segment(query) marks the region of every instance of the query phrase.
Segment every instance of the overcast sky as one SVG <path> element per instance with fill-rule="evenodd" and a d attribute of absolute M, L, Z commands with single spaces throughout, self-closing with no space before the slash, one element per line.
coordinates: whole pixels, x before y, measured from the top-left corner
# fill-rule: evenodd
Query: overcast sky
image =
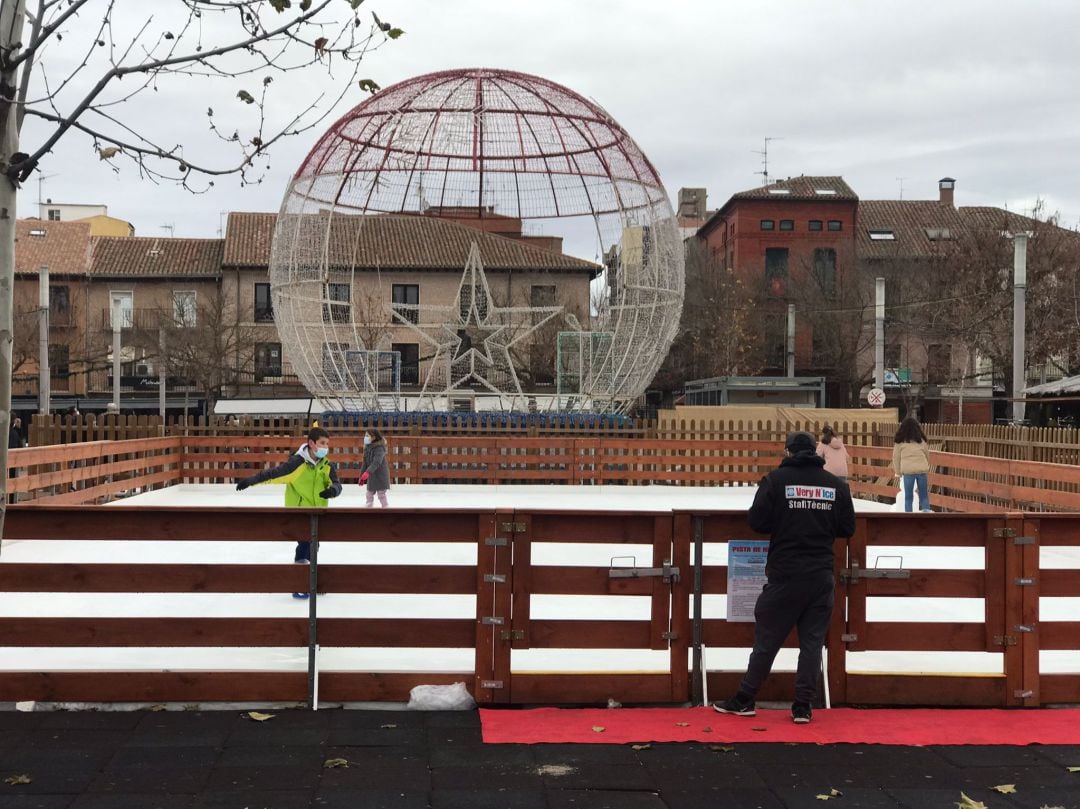
<path fill-rule="evenodd" d="M 1080 4 L 1069 0 L 856 2 L 852 0 L 755 0 L 751 3 L 615 0 L 368 0 L 363 4 L 408 33 L 368 56 L 362 74 L 385 86 L 421 73 L 460 67 L 499 67 L 544 76 L 598 102 L 631 134 L 660 171 L 673 202 L 680 186 L 707 187 L 710 209 L 720 206 L 731 194 L 760 184 L 762 138 L 769 135 L 769 173 L 774 179 L 799 174 L 842 175 L 863 199 L 897 198 L 902 180 L 904 199 L 936 198 L 939 177 L 957 177 L 956 204 L 1005 206 L 1023 212 L 1039 197 L 1072 228 L 1080 223 L 1080 57 L 1074 38 L 1080 27 Z M 175 236 L 216 237 L 220 211 L 277 210 L 290 175 L 317 139 L 315 131 L 274 147 L 263 184 L 242 189 L 236 179 L 222 178 L 203 196 L 140 181 L 131 163 L 119 162 L 119 174 L 97 158 L 85 136 L 69 132 L 42 165 L 45 196 L 58 202 L 107 203 L 110 214 L 133 222 L 138 236 L 168 235 L 161 225 L 175 225 Z M 196 159 L 219 147 L 206 139 L 206 106 L 214 106 L 227 127 L 233 114 L 241 128 L 248 110 L 235 99 L 238 83 L 179 78 L 122 106 L 128 124 L 163 128 Z M 334 84 L 317 68 L 275 88 L 270 118 L 282 119 L 294 109 L 296 98 Z M 19 199 L 20 216 L 36 215 L 38 184 L 32 179 Z M 128 1 L 130 15 L 148 7 L 164 15 L 176 0 Z M 330 120 L 368 97 L 356 88 Z M 47 55 L 58 68 L 71 35 Z M 35 123 L 24 126 L 24 146 L 36 146 Z"/>

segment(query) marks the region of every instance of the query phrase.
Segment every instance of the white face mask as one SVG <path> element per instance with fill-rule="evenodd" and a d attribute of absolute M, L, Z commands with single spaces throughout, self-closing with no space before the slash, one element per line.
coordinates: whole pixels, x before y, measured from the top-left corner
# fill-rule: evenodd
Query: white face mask
<path fill-rule="evenodd" d="M 329 447 L 317 447 L 314 454 L 317 459 L 321 459 L 327 457 L 329 451 Z"/>
<path fill-rule="evenodd" d="M 365 435 L 363 441 L 363 442 L 365 446 L 370 445 L 371 441 L 371 437 L 367 435 Z"/>

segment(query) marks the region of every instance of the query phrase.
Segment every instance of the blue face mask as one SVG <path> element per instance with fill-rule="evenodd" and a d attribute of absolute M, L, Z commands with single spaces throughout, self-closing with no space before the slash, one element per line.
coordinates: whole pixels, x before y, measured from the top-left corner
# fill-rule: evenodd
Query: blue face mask
<path fill-rule="evenodd" d="M 363 441 L 364 445 L 366 446 L 370 444 L 371 442 L 371 437 L 367 435 L 365 435 Z"/>
<path fill-rule="evenodd" d="M 315 457 L 318 459 L 323 459 L 328 455 L 329 451 L 329 447 L 318 447 L 315 451 Z"/>

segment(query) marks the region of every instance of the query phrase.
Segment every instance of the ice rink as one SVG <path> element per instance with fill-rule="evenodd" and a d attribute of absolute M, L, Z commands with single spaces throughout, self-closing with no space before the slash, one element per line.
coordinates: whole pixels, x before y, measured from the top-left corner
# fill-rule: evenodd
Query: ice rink
<path fill-rule="evenodd" d="M 560 486 L 400 485 L 389 492 L 393 509 L 540 509 L 660 512 L 675 510 L 746 510 L 757 487 Z M 300 617 L 308 615 L 308 603 L 285 594 L 143 593 L 54 593 L 40 594 L 4 593 L 0 595 L 0 620 L 10 616 L 155 617 Z M 0 671 L 97 670 L 306 670 L 307 648 L 0 648 Z M 87 563 L 264 563 L 275 560 L 291 565 L 293 544 L 284 542 L 228 542 L 225 536 L 221 542 L 60 541 L 4 541 L 3 563 L 60 562 Z M 475 597 L 466 595 L 397 595 L 333 594 L 319 596 L 320 617 L 378 618 L 383 617 L 475 618 Z M 321 671 L 472 671 L 474 650 L 327 648 L 320 652 Z M 321 564 L 426 564 L 475 565 L 477 549 L 469 543 L 401 543 L 325 542 L 320 545 Z M 668 670 L 667 651 L 573 650 L 513 650 L 514 671 L 605 672 Z M 847 652 L 849 672 L 1001 674 L 1004 659 L 997 653 Z M 159 506 L 203 508 L 278 507 L 282 501 L 282 487 L 264 484 L 238 494 L 232 485 L 180 485 L 119 500 L 110 507 Z M 533 596 L 530 615 L 536 619 L 650 620 L 650 598 L 637 596 Z M 868 599 L 869 621 L 983 622 L 983 599 L 887 598 Z M 651 546 L 533 542 L 533 565 L 610 566 L 613 557 L 651 559 Z M 984 552 L 978 548 L 928 549 L 911 547 L 879 547 L 877 556 L 903 556 L 903 567 L 982 569 Z M 1042 598 L 1040 621 L 1080 620 L 1080 598 Z M 708 650 L 709 670 L 744 668 L 749 649 Z M 1041 652 L 1044 673 L 1080 671 L 1076 652 Z M 1080 553 L 1073 549 L 1042 548 L 1042 566 L 1080 569 Z M 329 508 L 363 507 L 364 492 L 353 483 Z M 705 618 L 724 618 L 726 596 L 705 596 Z M 726 564 L 726 542 L 706 545 L 705 565 Z M 794 670 L 795 650 L 782 650 L 775 669 Z M 891 505 L 858 500 L 857 512 L 892 511 Z M 749 530 L 738 539 L 754 538 Z M 876 555 L 865 561 L 873 568 Z"/>

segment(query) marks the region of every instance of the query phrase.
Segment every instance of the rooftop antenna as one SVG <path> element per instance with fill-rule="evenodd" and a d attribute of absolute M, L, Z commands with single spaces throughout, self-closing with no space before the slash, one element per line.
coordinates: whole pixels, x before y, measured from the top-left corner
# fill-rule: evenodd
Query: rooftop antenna
<path fill-rule="evenodd" d="M 168 231 L 170 239 L 174 236 L 175 226 L 174 222 L 160 225 L 160 228 L 163 230 Z"/>
<path fill-rule="evenodd" d="M 903 198 L 903 184 L 906 177 L 895 177 L 899 184 L 899 198 L 902 202 Z"/>
<path fill-rule="evenodd" d="M 768 145 L 770 141 L 784 139 L 783 137 L 765 136 L 763 139 L 763 150 L 752 150 L 753 152 L 762 156 L 762 163 L 763 169 L 754 173 L 763 175 L 763 185 L 769 186 L 768 159 Z"/>
<path fill-rule="evenodd" d="M 38 198 L 37 202 L 40 207 L 45 201 L 43 192 L 44 180 L 59 176 L 59 174 L 52 174 L 46 175 L 39 173 L 37 178 L 38 186 Z"/>

